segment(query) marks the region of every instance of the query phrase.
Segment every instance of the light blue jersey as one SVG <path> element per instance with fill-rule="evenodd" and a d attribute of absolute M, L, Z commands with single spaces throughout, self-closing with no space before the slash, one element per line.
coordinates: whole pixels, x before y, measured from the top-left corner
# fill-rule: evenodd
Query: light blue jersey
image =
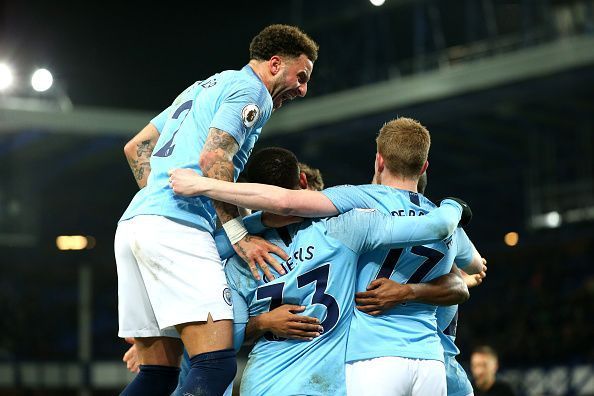
<path fill-rule="evenodd" d="M 443 350 L 437 331 L 436 306 L 417 302 L 402 303 L 375 317 L 355 309 L 351 325 L 347 353 L 347 362 L 387 356 L 395 356 L 416 359 L 427 359 L 443 361 Z M 385 249 L 378 249 L 363 256 L 359 259 L 356 291 L 365 291 L 370 282 L 381 277 L 389 278 L 399 283 L 416 283 L 429 281 L 450 272 L 453 263 L 456 258 L 458 238 L 457 233 L 451 237 L 431 244 L 421 243 L 414 247 Z M 380 185 L 365 185 L 361 186 L 341 186 L 328 189 L 323 191 L 341 213 L 356 207 L 373 208 L 402 220 L 425 215 L 435 209 L 435 205 L 422 195 L 416 193 Z"/>
<path fill-rule="evenodd" d="M 422 220 L 412 218 L 398 219 L 373 211 L 353 211 L 331 219 L 309 220 L 302 223 L 266 233 L 265 238 L 282 247 L 290 257 L 283 265 L 287 273 L 272 280 L 255 281 L 244 262 L 235 256 L 228 260 L 225 269 L 233 299 L 236 329 L 251 316 L 256 316 L 284 304 L 302 305 L 307 307 L 302 314 L 319 318 L 324 331 L 322 335 L 309 342 L 280 339 L 269 333 L 257 341 L 249 357 L 241 385 L 241 395 L 346 395 L 344 367 L 349 326 L 354 309 L 354 301 L 356 266 L 360 254 L 377 248 L 400 247 L 440 240 L 455 228 L 461 214 L 461 207 L 451 200 L 441 208 Z M 238 303 L 244 304 L 247 314 L 239 312 Z"/>
<path fill-rule="evenodd" d="M 460 352 L 455 343 L 458 318 L 458 304 L 451 306 L 441 306 L 437 308 L 437 318 L 438 332 L 444 352 L 444 361 L 446 370 L 447 388 L 447 392 L 448 396 L 465 396 L 473 393 L 473 388 L 464 369 L 455 358 Z M 456 263 L 460 268 L 464 269 L 464 265 L 471 262 L 474 249 L 463 230 L 458 230 L 457 234 L 458 238 L 458 254 L 460 257 L 456 259 Z"/>
<path fill-rule="evenodd" d="M 175 168 L 191 168 L 202 174 L 199 164 L 200 155 L 209 132 L 209 128 L 217 128 L 230 134 L 238 143 L 239 149 L 233 159 L 235 181 L 243 168 L 260 133 L 262 128 L 272 113 L 272 98 L 263 83 L 248 65 L 238 71 L 225 71 L 214 75 L 203 81 L 196 82 L 179 95 L 170 107 L 154 118 L 151 122 L 161 133 L 150 160 L 151 170 L 147 185 L 136 194 L 120 221 L 129 219 L 137 215 L 162 215 L 213 232 L 215 224 L 215 211 L 210 199 L 203 197 L 184 197 L 174 194 L 168 183 L 168 170 Z"/>

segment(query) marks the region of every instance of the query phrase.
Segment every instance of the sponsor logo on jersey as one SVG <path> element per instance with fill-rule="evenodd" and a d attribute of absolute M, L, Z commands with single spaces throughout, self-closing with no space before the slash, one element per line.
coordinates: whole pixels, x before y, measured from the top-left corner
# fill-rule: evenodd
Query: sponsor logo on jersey
<path fill-rule="evenodd" d="M 242 117 L 245 127 L 249 128 L 253 126 L 256 122 L 257 121 L 260 114 L 260 110 L 256 104 L 248 104 L 243 108 L 242 113 Z"/>

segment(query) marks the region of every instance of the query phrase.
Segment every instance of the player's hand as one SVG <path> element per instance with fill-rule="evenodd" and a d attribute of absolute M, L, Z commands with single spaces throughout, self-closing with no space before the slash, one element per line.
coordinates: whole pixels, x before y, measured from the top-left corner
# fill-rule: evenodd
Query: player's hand
<path fill-rule="evenodd" d="M 271 271 L 269 266 L 272 266 L 279 274 L 284 275 L 285 271 L 282 266 L 278 263 L 270 253 L 274 253 L 284 260 L 288 260 L 289 256 L 279 247 L 258 236 L 248 235 L 232 246 L 237 254 L 247 263 L 252 274 L 256 280 L 260 280 L 260 275 L 258 267 L 262 270 L 267 279 L 271 280 L 275 278 Z"/>
<path fill-rule="evenodd" d="M 169 177 L 169 184 L 175 194 L 181 195 L 186 197 L 200 195 L 206 190 L 206 185 L 208 182 L 208 178 L 203 177 L 197 172 L 191 169 L 177 168 L 179 169 L 172 169 L 168 171 Z"/>
<path fill-rule="evenodd" d="M 323 330 L 318 319 L 314 317 L 305 316 L 295 314 L 305 310 L 305 306 L 291 305 L 285 304 L 269 312 L 262 314 L 262 320 L 266 330 L 279 337 L 297 340 L 310 341 L 314 338 L 320 336 Z"/>
<path fill-rule="evenodd" d="M 461 220 L 460 220 L 458 225 L 459 227 L 463 227 L 467 226 L 470 222 L 473 216 L 472 210 L 471 209 L 469 205 L 464 201 L 458 198 L 454 197 L 447 197 L 441 200 L 442 201 L 448 199 L 452 200 L 458 203 L 462 207 L 462 211 Z"/>
<path fill-rule="evenodd" d="M 356 308 L 371 315 L 377 315 L 395 306 L 400 303 L 406 302 L 413 298 L 413 292 L 409 285 L 401 284 L 386 278 L 380 278 L 371 282 L 368 286 L 366 292 L 359 292 L 355 294 Z"/>
<path fill-rule="evenodd" d="M 128 370 L 133 373 L 139 373 L 139 367 L 140 363 L 138 357 L 136 346 L 133 338 L 125 338 L 126 342 L 132 344 L 128 350 L 123 356 L 122 361 L 125 363 Z"/>
<path fill-rule="evenodd" d="M 462 277 L 468 288 L 476 287 L 481 284 L 486 275 L 487 268 L 486 263 L 487 262 L 485 258 L 482 258 L 482 269 L 479 273 L 471 275 L 468 274 L 462 270 L 460 270 Z"/>
<path fill-rule="evenodd" d="M 273 228 L 278 228 L 286 226 L 292 224 L 299 223 L 303 221 L 303 217 L 293 216 L 284 216 L 275 214 L 268 212 L 264 212 L 262 215 L 262 222 L 266 227 Z"/>

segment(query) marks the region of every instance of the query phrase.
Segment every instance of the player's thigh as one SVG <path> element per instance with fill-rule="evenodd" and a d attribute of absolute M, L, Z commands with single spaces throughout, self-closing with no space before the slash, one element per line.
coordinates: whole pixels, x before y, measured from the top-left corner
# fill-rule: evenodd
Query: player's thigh
<path fill-rule="evenodd" d="M 139 338 L 135 338 L 135 343 L 139 357 L 140 364 L 145 365 L 158 365 L 175 367 L 179 367 L 183 349 L 183 344 L 179 338 L 167 337 L 141 337 Z"/>
<path fill-rule="evenodd" d="M 363 360 L 347 363 L 346 368 L 347 396 L 354 396 L 365 395 L 374 396 L 406 396 L 410 394 L 412 376 L 410 359 L 389 356 Z"/>
<path fill-rule="evenodd" d="M 233 348 L 233 324 L 232 320 L 223 320 L 213 321 L 211 315 L 206 322 L 195 322 L 178 325 L 176 327 L 187 350 L 190 357 L 203 353 L 225 349 L 229 349 Z"/>
<path fill-rule="evenodd" d="M 444 363 L 436 360 L 416 360 L 416 374 L 414 378 L 412 392 L 412 396 L 447 396 L 446 376 Z"/>
<path fill-rule="evenodd" d="M 207 322 L 209 315 L 214 321 L 225 320 L 232 320 L 233 316 L 230 295 L 223 268 L 213 237 L 209 232 L 182 224 L 160 216 L 136 216 L 141 224 L 132 247 L 145 283 L 152 307 L 161 329 L 185 323 L 198 322 Z"/>
<path fill-rule="evenodd" d="M 114 243 L 114 249 L 118 278 L 118 305 L 119 337 L 145 337 L 168 336 L 176 336 L 177 334 L 174 330 L 164 331 L 160 330 L 146 289 L 145 283 L 132 248 L 136 232 L 135 220 L 131 219 L 120 223 L 117 228 Z"/>

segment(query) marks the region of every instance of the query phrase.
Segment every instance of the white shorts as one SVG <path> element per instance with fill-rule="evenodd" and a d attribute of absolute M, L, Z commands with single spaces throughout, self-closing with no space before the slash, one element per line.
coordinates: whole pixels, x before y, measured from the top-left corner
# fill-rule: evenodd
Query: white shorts
<path fill-rule="evenodd" d="M 447 396 L 445 365 L 438 360 L 423 360 L 389 356 L 347 363 L 346 370 L 347 396 L 358 396 L 362 395 L 373 396 Z"/>
<path fill-rule="evenodd" d="M 114 245 L 118 276 L 119 322 L 119 337 L 153 337 L 157 336 L 180 337 L 173 325 L 191 322 L 207 321 L 209 313 L 213 320 L 233 319 L 230 294 L 221 262 L 212 235 L 206 231 L 179 223 L 162 216 L 143 215 L 118 223 Z"/>

